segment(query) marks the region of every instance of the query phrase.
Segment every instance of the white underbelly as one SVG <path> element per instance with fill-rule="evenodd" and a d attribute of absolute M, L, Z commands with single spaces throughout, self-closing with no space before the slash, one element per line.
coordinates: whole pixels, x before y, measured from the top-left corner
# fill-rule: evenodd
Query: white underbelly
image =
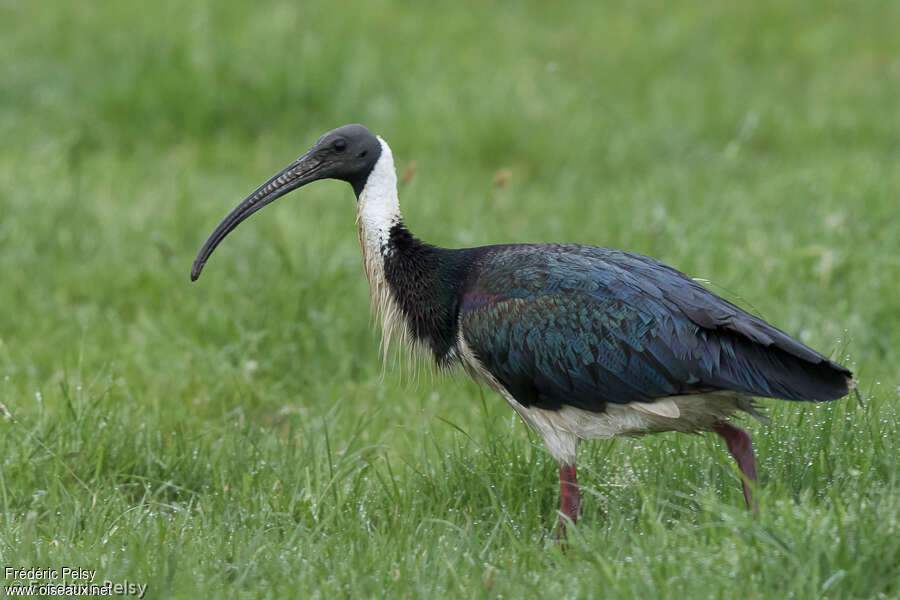
<path fill-rule="evenodd" d="M 726 419 L 737 411 L 746 411 L 756 415 L 751 399 L 738 393 L 723 391 L 702 394 L 665 397 L 654 402 L 607 403 L 604 412 L 590 411 L 566 405 L 557 411 L 521 405 L 482 365 L 460 335 L 458 342 L 460 360 L 471 375 L 486 382 L 502 396 L 527 424 L 541 435 L 555 459 L 564 464 L 574 464 L 577 445 L 582 439 L 609 438 L 673 431 L 692 433 L 709 429 L 716 422 Z"/>

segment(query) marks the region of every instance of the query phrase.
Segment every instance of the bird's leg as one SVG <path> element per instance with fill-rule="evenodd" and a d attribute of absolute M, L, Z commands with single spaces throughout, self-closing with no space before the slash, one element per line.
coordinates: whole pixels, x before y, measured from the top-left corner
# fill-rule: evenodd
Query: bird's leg
<path fill-rule="evenodd" d="M 744 496 L 748 509 L 752 509 L 754 514 L 758 514 L 758 505 L 755 498 L 751 498 L 750 481 L 755 485 L 757 478 L 751 437 L 748 432 L 741 428 L 724 421 L 720 421 L 713 425 L 712 430 L 725 439 L 729 451 L 736 461 L 742 476 L 742 484 Z"/>
<path fill-rule="evenodd" d="M 561 503 L 559 521 L 562 536 L 565 536 L 567 521 L 576 522 L 581 509 L 581 504 L 575 464 L 567 465 L 561 463 L 559 467 L 559 471 L 561 491 Z"/>

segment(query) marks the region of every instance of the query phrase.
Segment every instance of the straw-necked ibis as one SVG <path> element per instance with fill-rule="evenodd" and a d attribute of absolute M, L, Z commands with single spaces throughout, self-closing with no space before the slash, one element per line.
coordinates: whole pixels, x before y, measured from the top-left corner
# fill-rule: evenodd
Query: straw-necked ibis
<path fill-rule="evenodd" d="M 652 258 L 619 250 L 576 244 L 512 244 L 450 250 L 427 244 L 412 235 L 401 218 L 394 161 L 388 144 L 361 125 L 347 125 L 324 134 L 313 147 L 249 195 L 215 228 L 194 261 L 190 279 L 196 280 L 213 250 L 245 218 L 279 197 L 313 181 L 329 178 L 350 182 L 357 197 L 358 232 L 374 310 L 381 316 L 384 351 L 395 333 L 430 351 L 439 366 L 462 365 L 471 375 L 493 387 L 527 423 L 540 434 L 559 465 L 561 488 L 560 525 L 577 519 L 581 507 L 576 477 L 576 450 L 580 440 L 672 431 L 688 433 L 711 431 L 723 437 L 742 474 L 743 493 L 749 508 L 756 472 L 749 433 L 727 421 L 734 413 L 754 413 L 753 396 L 803 401 L 829 401 L 846 395 L 852 372 L 704 288 L 686 275 Z"/>

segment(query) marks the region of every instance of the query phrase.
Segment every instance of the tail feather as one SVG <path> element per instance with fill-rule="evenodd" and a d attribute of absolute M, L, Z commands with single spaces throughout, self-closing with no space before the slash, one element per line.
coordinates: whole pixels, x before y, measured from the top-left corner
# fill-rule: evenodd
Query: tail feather
<path fill-rule="evenodd" d="M 847 395 L 853 381 L 851 372 L 842 366 L 822 357 L 816 360 L 806 360 L 775 345 L 766 346 L 752 341 L 742 336 L 726 334 L 719 342 L 728 347 L 720 356 L 719 368 L 714 370 L 706 383 L 719 387 L 759 396 L 801 401 L 831 401 Z"/>

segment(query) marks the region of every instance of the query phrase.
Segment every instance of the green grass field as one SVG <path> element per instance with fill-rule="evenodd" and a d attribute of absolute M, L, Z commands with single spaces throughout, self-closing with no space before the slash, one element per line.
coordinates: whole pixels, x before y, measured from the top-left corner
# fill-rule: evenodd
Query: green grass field
<path fill-rule="evenodd" d="M 32 2 L 0 0 L 0 400 L 12 417 L 0 419 L 0 566 L 97 569 L 97 580 L 146 582 L 150 598 L 420 597 L 693 598 L 900 598 L 900 431 L 900 4 L 893 2 L 638 2 L 600 8 L 594 3 L 499 2 L 494 5 L 402 2 Z M 403 180 L 401 199 L 409 227 L 427 241 L 451 247 L 515 241 L 569 241 L 616 247 L 656 256 L 855 370 L 866 407 L 849 398 L 823 407 L 765 401 L 772 426 L 744 422 L 755 436 L 760 472 L 760 518 L 745 511 L 735 468 L 718 438 L 675 434 L 584 444 L 579 458 L 586 510 L 565 554 L 554 540 L 558 485 L 555 463 L 501 399 L 462 376 L 403 375 L 392 358 L 383 377 L 356 237 L 353 194 L 344 183 L 318 183 L 265 209 L 228 238 L 195 285 L 187 280 L 193 256 L 219 219 L 251 190 L 306 149 L 322 132 L 347 122 L 362 122 L 391 142 Z"/>

